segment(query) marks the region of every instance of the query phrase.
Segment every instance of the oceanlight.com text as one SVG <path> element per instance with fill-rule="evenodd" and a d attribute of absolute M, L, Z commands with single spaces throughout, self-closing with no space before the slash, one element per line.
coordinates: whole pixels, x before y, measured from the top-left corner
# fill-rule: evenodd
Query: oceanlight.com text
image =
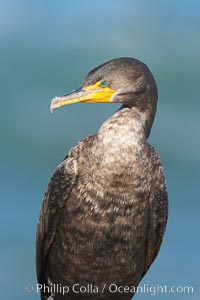
<path fill-rule="evenodd" d="M 33 285 L 29 283 L 25 287 L 26 292 L 34 292 L 39 293 L 42 291 L 48 294 L 60 294 L 65 295 L 69 293 L 80 294 L 90 294 L 107 293 L 116 294 L 114 293 L 121 294 L 148 294 L 154 296 L 160 294 L 194 294 L 194 287 L 191 285 L 164 285 L 158 284 L 152 285 L 145 283 L 138 286 L 137 287 L 133 286 L 126 286 L 118 285 L 114 283 L 108 284 L 103 284 L 102 286 L 98 286 L 94 284 L 90 284 L 82 285 L 76 282 L 74 285 L 70 286 L 58 284 L 45 285 L 39 284 Z"/>

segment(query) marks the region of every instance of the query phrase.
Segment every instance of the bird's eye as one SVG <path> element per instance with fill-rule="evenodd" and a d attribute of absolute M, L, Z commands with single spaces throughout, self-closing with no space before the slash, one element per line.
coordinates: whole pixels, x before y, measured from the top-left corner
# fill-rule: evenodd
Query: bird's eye
<path fill-rule="evenodd" d="M 108 83 L 107 81 L 102 81 L 100 85 L 102 86 L 100 87 L 105 87 L 109 84 Z"/>

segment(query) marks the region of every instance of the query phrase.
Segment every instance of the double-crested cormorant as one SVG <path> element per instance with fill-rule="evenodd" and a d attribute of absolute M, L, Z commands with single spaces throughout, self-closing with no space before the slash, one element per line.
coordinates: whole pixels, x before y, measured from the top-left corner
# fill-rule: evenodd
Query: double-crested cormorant
<path fill-rule="evenodd" d="M 97 133 L 81 141 L 73 148 L 69 152 L 56 169 L 51 178 L 44 197 L 37 229 L 37 266 L 38 286 L 41 290 L 41 298 L 46 300 L 50 294 L 55 300 L 72 299 L 131 299 L 137 286 L 157 255 L 163 238 L 167 220 L 168 205 L 164 174 L 160 159 L 154 148 L 146 142 L 151 129 L 156 111 L 157 97 L 157 90 L 155 81 L 150 71 L 146 65 L 138 60 L 124 57 L 111 60 L 97 67 L 86 76 L 80 89 L 62 97 L 55 97 L 51 103 L 51 110 L 64 105 L 79 102 L 98 102 L 121 103 L 122 107 L 103 124 Z"/>

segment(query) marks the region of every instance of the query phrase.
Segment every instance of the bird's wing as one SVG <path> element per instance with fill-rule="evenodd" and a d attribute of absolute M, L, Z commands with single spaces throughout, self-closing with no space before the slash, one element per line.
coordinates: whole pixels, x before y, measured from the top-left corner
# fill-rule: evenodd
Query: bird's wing
<path fill-rule="evenodd" d="M 57 229 L 58 224 L 62 213 L 62 209 L 65 205 L 66 201 L 70 194 L 76 179 L 76 160 L 72 157 L 66 157 L 58 166 L 52 176 L 50 180 L 45 194 L 40 212 L 39 222 L 38 222 L 36 238 L 36 262 L 38 282 L 42 284 L 45 283 L 45 265 L 47 256 L 54 239 Z"/>
<path fill-rule="evenodd" d="M 163 238 L 166 226 L 168 214 L 168 196 L 166 188 L 165 179 L 163 170 L 159 156 L 153 148 L 151 148 L 152 152 L 152 159 L 154 167 L 154 176 L 153 174 L 154 180 L 153 189 L 150 195 L 149 202 L 150 200 L 150 212 L 149 217 L 148 234 L 147 241 L 146 260 L 143 277 L 156 257 L 159 251 Z"/>
<path fill-rule="evenodd" d="M 36 238 L 36 260 L 37 274 L 38 282 L 42 284 L 46 283 L 45 273 L 46 267 L 46 260 L 52 244 L 54 240 L 57 230 L 59 222 L 63 209 L 76 181 L 77 176 L 78 162 L 78 158 L 82 155 L 84 158 L 84 154 L 87 153 L 96 135 L 92 135 L 79 142 L 75 147 L 70 150 L 70 151 L 64 159 L 56 169 L 52 176 L 50 180 L 45 194 L 40 212 L 39 222 L 38 222 Z"/>

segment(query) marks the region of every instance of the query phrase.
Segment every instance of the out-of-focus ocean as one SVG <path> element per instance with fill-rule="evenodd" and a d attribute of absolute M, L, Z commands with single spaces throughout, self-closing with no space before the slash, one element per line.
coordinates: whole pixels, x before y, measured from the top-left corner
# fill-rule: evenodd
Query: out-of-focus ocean
<path fill-rule="evenodd" d="M 62 95 L 78 87 L 89 70 L 101 63 L 114 57 L 127 56 L 135 57 L 147 63 L 156 79 L 159 92 L 158 110 L 149 142 L 155 146 L 161 157 L 165 171 L 169 195 L 169 219 L 166 234 L 159 256 L 141 283 L 150 286 L 163 285 L 180 287 L 179 292 L 157 293 L 153 297 L 160 300 L 165 299 L 200 300 L 200 278 L 199 274 L 200 262 L 200 191 L 200 23 L 200 2 L 196 0 L 186 1 L 170 0 L 166 1 L 152 0 L 114 0 L 89 1 L 73 0 L 50 1 L 1 0 L 0 19 L 0 142 L 1 190 L 0 231 L 1 237 L 0 254 L 1 266 L 0 271 L 1 297 L 5 300 L 15 299 L 26 300 L 40 299 L 36 290 L 35 257 L 35 234 L 39 211 L 44 192 L 50 176 L 57 165 L 73 145 L 82 138 L 97 131 L 102 122 L 120 106 L 104 104 L 78 104 L 61 108 L 52 115 L 49 110 L 50 100 L 56 95 Z M 151 292 L 147 293 L 140 293 L 134 298 L 139 300 L 152 299 Z M 193 293 L 180 293 L 183 286 L 193 286 Z"/>

